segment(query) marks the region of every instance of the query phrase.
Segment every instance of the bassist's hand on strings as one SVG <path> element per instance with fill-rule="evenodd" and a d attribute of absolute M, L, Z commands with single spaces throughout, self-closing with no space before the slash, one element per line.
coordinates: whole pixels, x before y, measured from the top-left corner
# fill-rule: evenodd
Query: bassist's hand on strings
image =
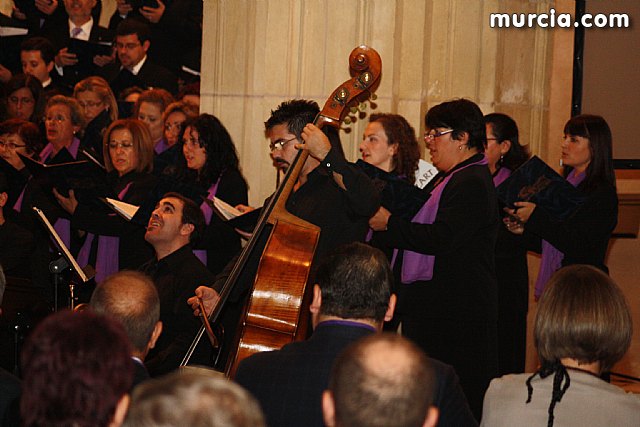
<path fill-rule="evenodd" d="M 301 135 L 301 136 L 305 144 L 295 144 L 295 147 L 299 149 L 304 149 L 308 151 L 311 156 L 320 161 L 322 161 L 327 155 L 331 149 L 331 145 L 329 140 L 322 130 L 313 124 L 310 123 L 305 126 Z"/>
<path fill-rule="evenodd" d="M 205 286 L 199 286 L 195 291 L 195 295 L 187 300 L 187 302 L 193 310 L 195 316 L 200 316 L 199 301 L 201 299 L 207 316 L 209 316 L 219 300 L 219 296 L 217 292 L 213 289 L 209 287 Z"/>

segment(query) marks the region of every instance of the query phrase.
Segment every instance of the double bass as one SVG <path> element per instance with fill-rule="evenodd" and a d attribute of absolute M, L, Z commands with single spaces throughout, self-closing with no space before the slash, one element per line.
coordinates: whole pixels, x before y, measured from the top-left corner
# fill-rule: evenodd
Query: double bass
<path fill-rule="evenodd" d="M 306 290 L 311 265 L 320 234 L 320 228 L 288 212 L 285 205 L 309 155 L 307 150 L 299 150 L 284 178 L 267 204 L 262 209 L 258 222 L 250 239 L 236 262 L 220 292 L 220 299 L 209 316 L 209 323 L 216 324 L 225 305 L 237 284 L 249 280 L 253 280 L 253 286 L 227 361 L 226 374 L 232 378 L 240 361 L 256 352 L 275 350 L 290 342 L 305 339 L 308 328 L 310 293 Z M 353 77 L 335 89 L 314 121 L 319 128 L 327 125 L 339 128 L 350 107 L 368 97 L 379 80 L 381 72 L 381 58 L 375 50 L 365 46 L 359 46 L 350 53 L 349 62 Z M 186 366 L 205 331 L 204 325 L 196 336 L 180 366 Z"/>

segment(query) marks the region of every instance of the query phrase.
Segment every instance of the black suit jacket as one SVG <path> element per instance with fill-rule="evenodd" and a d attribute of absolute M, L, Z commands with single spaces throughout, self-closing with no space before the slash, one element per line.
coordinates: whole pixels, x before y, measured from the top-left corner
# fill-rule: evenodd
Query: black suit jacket
<path fill-rule="evenodd" d="M 327 388 L 331 368 L 336 357 L 351 343 L 374 332 L 369 328 L 332 322 L 319 323 L 310 340 L 288 344 L 278 351 L 258 353 L 242 361 L 238 368 L 235 380 L 253 394 L 260 403 L 265 414 L 269 427 L 296 426 L 324 426 L 321 409 L 321 394 Z M 478 425 L 473 416 L 454 369 L 450 366 L 434 359 L 429 359 L 436 377 L 436 385 L 434 404 L 440 409 L 439 426 L 450 427 L 473 427 Z"/>
<path fill-rule="evenodd" d="M 100 75 L 102 68 L 92 63 L 90 64 L 78 64 L 71 66 L 65 66 L 63 69 L 63 75 L 56 79 L 59 85 L 68 91 L 72 92 L 75 84 L 81 80 L 92 75 Z M 54 46 L 56 54 L 63 48 L 69 46 L 70 40 L 68 21 L 61 22 L 57 21 L 47 21 L 42 30 L 42 35 L 51 41 Z M 97 43 L 112 43 L 114 39 L 114 33 L 106 28 L 99 26 L 95 19 L 89 37 L 89 41 Z M 51 74 L 58 74 L 55 70 Z"/>
<path fill-rule="evenodd" d="M 235 380 L 253 394 L 260 403 L 265 414 L 268 426 L 273 427 L 324 426 L 321 408 L 321 395 L 328 385 L 328 380 L 333 361 L 346 346 L 360 338 L 374 333 L 373 329 L 364 326 L 336 324 L 332 322 L 323 322 L 317 326 L 312 336 L 306 341 L 292 343 L 284 346 L 281 350 L 254 354 L 240 363 L 236 375 Z"/>
<path fill-rule="evenodd" d="M 109 64 L 101 70 L 101 74 L 109 83 L 116 97 L 126 88 L 134 86 L 138 86 L 144 89 L 157 88 L 161 88 L 165 89 L 174 95 L 177 95 L 178 89 L 177 77 L 167 69 L 155 63 L 148 57 L 136 76 L 127 70 L 122 68 L 120 63 Z"/>

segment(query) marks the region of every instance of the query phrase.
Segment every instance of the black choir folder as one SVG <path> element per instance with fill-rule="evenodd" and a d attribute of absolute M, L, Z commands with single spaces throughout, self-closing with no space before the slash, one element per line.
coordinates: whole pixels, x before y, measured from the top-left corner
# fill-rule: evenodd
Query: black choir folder
<path fill-rule="evenodd" d="M 557 220 L 564 220 L 571 216 L 579 206 L 584 203 L 585 197 L 563 177 L 535 155 L 517 169 L 505 181 L 496 188 L 499 199 L 507 206 L 514 207 L 514 201 L 527 201 L 535 203 L 546 211 Z"/>
<path fill-rule="evenodd" d="M 428 199 L 430 194 L 402 179 L 396 175 L 387 172 L 361 160 L 357 160 L 356 165 L 368 176 L 372 179 L 374 185 L 381 194 L 381 204 L 394 215 L 399 215 L 404 218 L 410 220 L 414 217 Z"/>
<path fill-rule="evenodd" d="M 68 198 L 69 190 L 73 189 L 78 200 L 98 207 L 98 197 L 115 197 L 113 190 L 106 181 L 106 172 L 101 165 L 90 160 L 78 160 L 54 164 L 44 164 L 21 154 L 19 155 L 23 162 L 41 188 L 48 194 L 52 194 L 52 189 L 55 188 L 62 195 Z"/>

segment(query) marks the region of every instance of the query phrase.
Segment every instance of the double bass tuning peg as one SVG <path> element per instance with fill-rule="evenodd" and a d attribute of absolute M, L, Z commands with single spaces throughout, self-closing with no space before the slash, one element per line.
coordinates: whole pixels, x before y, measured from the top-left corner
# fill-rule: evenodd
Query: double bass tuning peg
<path fill-rule="evenodd" d="M 375 101 L 377 98 L 377 94 L 375 93 L 371 93 L 370 97 L 369 98 L 370 100 Z"/>

